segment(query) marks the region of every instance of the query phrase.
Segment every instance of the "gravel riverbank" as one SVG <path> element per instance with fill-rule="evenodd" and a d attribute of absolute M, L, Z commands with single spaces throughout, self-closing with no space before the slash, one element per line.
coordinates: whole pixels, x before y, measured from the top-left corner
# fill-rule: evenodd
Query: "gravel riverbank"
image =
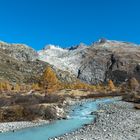
<path fill-rule="evenodd" d="M 10 122 L 0 123 L 0 131 L 1 133 L 11 131 L 15 132 L 13 131 L 19 130 L 25 128 L 34 127 L 47 124 L 50 122 L 45 120 L 41 120 L 37 122 L 21 121 L 23 122 Z"/>
<path fill-rule="evenodd" d="M 132 103 L 129 103 L 121 101 L 117 101 L 112 103 L 106 104 L 105 103 L 99 104 L 99 110 L 96 112 L 95 112 L 97 116 L 95 121 L 90 124 L 83 127 L 71 133 L 55 138 L 52 139 L 57 140 L 140 140 L 140 110 L 135 110 Z"/>

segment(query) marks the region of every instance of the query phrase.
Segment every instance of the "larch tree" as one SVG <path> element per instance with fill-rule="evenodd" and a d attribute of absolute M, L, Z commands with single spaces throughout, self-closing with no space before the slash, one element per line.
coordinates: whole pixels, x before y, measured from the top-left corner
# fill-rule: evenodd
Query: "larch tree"
<path fill-rule="evenodd" d="M 52 69 L 52 68 L 48 66 L 45 70 L 43 75 L 42 82 L 43 88 L 49 93 L 51 93 L 57 91 L 60 87 L 60 83 L 55 73 Z"/>
<path fill-rule="evenodd" d="M 112 91 L 116 90 L 115 89 L 115 86 L 112 80 L 109 80 L 108 85 L 109 89 Z"/>

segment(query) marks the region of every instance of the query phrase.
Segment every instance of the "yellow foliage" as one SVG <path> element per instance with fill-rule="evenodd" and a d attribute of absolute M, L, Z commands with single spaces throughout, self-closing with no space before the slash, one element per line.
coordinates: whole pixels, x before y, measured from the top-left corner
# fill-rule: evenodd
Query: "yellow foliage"
<path fill-rule="evenodd" d="M 12 87 L 8 81 L 1 81 L 0 84 L 0 91 L 11 91 L 11 89 Z"/>
<path fill-rule="evenodd" d="M 85 90 L 89 90 L 94 91 L 95 90 L 95 86 L 94 85 L 90 85 L 82 82 L 78 80 L 77 82 L 69 84 L 63 84 L 65 83 L 61 84 L 61 87 L 63 87 L 63 89 L 74 89 L 74 90 L 78 89 Z"/>
<path fill-rule="evenodd" d="M 20 85 L 18 84 L 17 83 L 14 87 L 14 91 L 19 92 L 20 90 Z"/>
<path fill-rule="evenodd" d="M 39 84 L 37 83 L 33 83 L 31 87 L 33 90 L 40 90 Z"/>
<path fill-rule="evenodd" d="M 115 87 L 112 81 L 113 80 L 109 80 L 108 85 L 107 87 L 100 84 L 96 85 L 92 85 L 82 82 L 79 80 L 75 81 L 77 82 L 71 83 L 63 83 L 59 81 L 55 73 L 52 68 L 48 66 L 45 70 L 43 76 L 42 75 L 41 87 L 46 91 L 49 93 L 51 93 L 61 89 L 79 89 L 93 91 L 106 91 L 109 87 L 109 90 L 114 91 L 115 89 Z M 33 90 L 35 87 L 35 89 L 39 87 L 38 85 L 33 84 L 32 86 Z"/>
<path fill-rule="evenodd" d="M 110 90 L 113 91 L 115 90 L 115 86 L 112 80 L 109 80 L 108 85 Z"/>
<path fill-rule="evenodd" d="M 48 66 L 45 70 L 43 76 L 42 81 L 42 85 L 45 90 L 49 93 L 57 91 L 60 87 L 60 83 L 55 73 L 52 69 L 52 68 Z"/>

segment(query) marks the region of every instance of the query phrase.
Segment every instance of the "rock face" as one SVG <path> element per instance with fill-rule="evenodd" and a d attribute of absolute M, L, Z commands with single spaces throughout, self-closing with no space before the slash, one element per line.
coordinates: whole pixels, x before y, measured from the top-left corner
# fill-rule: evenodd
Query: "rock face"
<path fill-rule="evenodd" d="M 56 46 L 50 45 L 46 47 L 42 50 L 38 52 L 39 58 L 41 60 L 47 62 L 56 67 L 64 71 L 67 71 L 74 75 L 81 80 L 91 84 L 96 84 L 101 82 L 105 82 L 111 79 L 116 83 L 121 83 L 125 81 L 131 77 L 136 77 L 138 81 L 139 79 L 140 81 L 140 46 L 138 45 L 126 42 L 115 41 L 111 41 L 104 39 L 100 39 L 100 40 L 94 43 L 90 46 L 87 46 L 83 44 L 81 44 L 75 47 L 73 47 L 69 49 L 63 49 Z"/>

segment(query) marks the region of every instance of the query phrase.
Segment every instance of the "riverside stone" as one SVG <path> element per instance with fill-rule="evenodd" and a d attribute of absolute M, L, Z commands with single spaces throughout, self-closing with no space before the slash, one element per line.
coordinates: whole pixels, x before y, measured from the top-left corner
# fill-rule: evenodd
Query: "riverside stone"
<path fill-rule="evenodd" d="M 9 131 L 12 131 L 15 130 L 13 131 L 25 128 L 39 126 L 40 125 L 47 124 L 50 122 L 45 120 L 40 120 L 40 121 L 36 123 L 32 122 L 25 121 L 23 122 L 12 122 L 0 123 L 0 131 L 1 133 Z"/>

